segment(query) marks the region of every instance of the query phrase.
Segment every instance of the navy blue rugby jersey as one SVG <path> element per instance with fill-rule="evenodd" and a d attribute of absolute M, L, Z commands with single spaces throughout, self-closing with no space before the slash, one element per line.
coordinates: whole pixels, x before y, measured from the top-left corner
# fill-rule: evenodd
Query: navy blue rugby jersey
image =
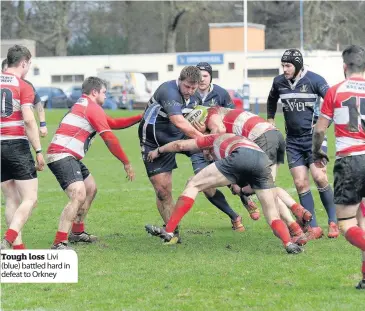
<path fill-rule="evenodd" d="M 329 85 L 323 77 L 315 73 L 305 69 L 302 73 L 300 78 L 294 81 L 287 80 L 283 74 L 280 75 L 274 78 L 273 84 L 267 101 L 267 118 L 274 118 L 277 108 L 277 103 L 279 98 L 281 99 L 285 121 L 286 132 L 288 136 L 303 136 L 312 134 L 314 124 L 315 124 L 318 118 L 320 97 L 324 98 L 329 87 Z"/>

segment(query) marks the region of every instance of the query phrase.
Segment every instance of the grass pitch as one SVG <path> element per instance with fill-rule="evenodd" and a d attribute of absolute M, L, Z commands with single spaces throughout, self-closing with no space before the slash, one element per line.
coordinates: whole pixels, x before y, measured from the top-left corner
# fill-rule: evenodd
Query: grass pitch
<path fill-rule="evenodd" d="M 231 195 L 227 189 L 222 189 L 232 207 L 244 217 L 245 233 L 232 232 L 229 219 L 206 200 L 203 195 L 199 195 L 194 207 L 183 220 L 181 228 L 183 244 L 176 246 L 164 246 L 158 238 L 148 236 L 144 230 L 145 223 L 162 224 L 156 208 L 153 189 L 148 180 L 140 154 L 137 127 L 115 132 L 123 145 L 135 169 L 137 178 L 133 183 L 127 183 L 122 165 L 109 153 L 101 138 L 97 137 L 83 161 L 97 180 L 98 193 L 86 221 L 86 230 L 100 238 L 100 242 L 92 245 L 75 245 L 79 260 L 79 282 L 75 284 L 2 284 L 1 289 L 2 310 L 157 310 L 344 310 L 365 310 L 365 293 L 353 289 L 360 279 L 360 252 L 340 237 L 337 241 L 326 238 L 308 243 L 303 254 L 295 256 L 287 254 L 262 217 L 256 222 L 252 221 L 241 205 L 239 198 Z M 39 174 L 39 203 L 22 232 L 27 248 L 49 248 L 54 238 L 60 214 L 67 200 L 49 169 Z M 175 200 L 183 189 L 187 179 L 193 174 L 189 159 L 184 156 L 178 156 L 178 169 L 173 172 L 173 191 Z M 65 111 L 53 110 L 47 111 L 49 136 L 41 141 L 45 151 Z M 286 164 L 280 168 L 277 183 L 297 197 L 290 174 Z M 327 233 L 326 213 L 320 201 L 318 192 L 313 188 L 318 221 Z M 329 154 L 334 155 L 333 127 L 329 131 Z M 137 114 L 128 112 L 107 112 L 114 116 Z M 329 177 L 332 184 L 333 155 L 329 167 Z M 283 131 L 283 118 L 278 114 L 277 124 Z M 2 235 L 6 224 L 2 218 Z M 2 217 L 5 211 L 2 203 Z"/>

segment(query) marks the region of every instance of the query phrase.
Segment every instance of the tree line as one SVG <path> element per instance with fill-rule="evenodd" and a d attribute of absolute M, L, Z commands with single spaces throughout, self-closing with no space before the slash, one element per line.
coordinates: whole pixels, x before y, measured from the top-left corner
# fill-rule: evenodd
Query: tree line
<path fill-rule="evenodd" d="M 209 51 L 209 23 L 243 22 L 242 1 L 211 1 L 111 1 L 107 2 L 77 1 L 1 1 L 1 39 L 34 39 L 37 43 L 37 56 L 128 54 L 205 51 Z M 304 48 L 308 50 L 317 49 L 336 50 L 350 44 L 365 44 L 365 24 L 363 20 L 365 13 L 365 1 L 304 1 Z M 266 49 L 280 49 L 300 46 L 300 1 L 248 1 L 248 22 L 266 25 Z"/>

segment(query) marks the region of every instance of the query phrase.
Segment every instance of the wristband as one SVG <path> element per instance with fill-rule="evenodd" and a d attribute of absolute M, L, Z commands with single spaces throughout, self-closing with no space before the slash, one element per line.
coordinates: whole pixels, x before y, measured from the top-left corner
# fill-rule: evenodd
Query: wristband
<path fill-rule="evenodd" d="M 36 154 L 38 154 L 42 152 L 42 149 L 41 148 L 36 150 Z"/>
<path fill-rule="evenodd" d="M 158 146 L 157 150 L 158 154 L 159 155 L 163 154 L 160 152 L 160 148 Z"/>
<path fill-rule="evenodd" d="M 40 127 L 45 127 L 46 126 L 46 122 L 44 121 L 45 122 L 40 122 Z"/>

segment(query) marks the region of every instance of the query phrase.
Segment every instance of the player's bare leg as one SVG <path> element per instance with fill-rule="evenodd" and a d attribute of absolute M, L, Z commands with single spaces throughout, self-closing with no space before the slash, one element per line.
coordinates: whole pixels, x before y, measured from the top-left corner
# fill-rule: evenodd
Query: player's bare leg
<path fill-rule="evenodd" d="M 89 175 L 84 181 L 86 192 L 86 198 L 84 203 L 81 207 L 77 212 L 76 218 L 72 225 L 71 231 L 68 237 L 69 242 L 82 242 L 91 243 L 97 241 L 97 237 L 86 232 L 85 233 L 85 228 L 84 221 L 87 214 L 96 195 L 97 191 L 97 187 L 94 179 L 92 175 Z"/>
<path fill-rule="evenodd" d="M 337 225 L 336 210 L 334 202 L 333 193 L 332 189 L 328 182 L 327 172 L 326 171 L 326 167 L 320 168 L 314 164 L 310 164 L 310 169 L 313 179 L 317 186 L 323 206 L 324 206 L 328 216 L 328 238 L 337 238 L 339 235 L 339 229 Z"/>
<path fill-rule="evenodd" d="M 8 224 L 8 230 L 6 231 L 4 239 L 2 243 L 1 248 L 10 248 L 14 243 L 23 227 L 29 218 L 33 209 L 37 203 L 38 179 L 34 178 L 29 180 L 15 180 L 14 185 L 9 181 L 3 182 L 1 186 L 5 197 L 5 201 L 10 195 L 11 207 L 11 211 L 9 211 L 7 216 L 6 216 Z M 19 195 L 21 201 L 17 208 L 15 208 L 16 200 L 15 195 L 10 193 L 12 190 Z M 17 240 L 17 244 L 22 241 Z"/>
<path fill-rule="evenodd" d="M 71 228 L 72 224 L 76 217 L 78 211 L 84 203 L 86 199 L 86 190 L 85 185 L 83 181 L 77 181 L 68 186 L 65 191 L 70 200 L 64 209 L 61 215 L 59 222 L 58 230 L 53 244 L 52 249 L 66 249 L 68 248 L 67 244 L 68 240 L 68 234 Z"/>
<path fill-rule="evenodd" d="M 312 218 L 309 224 L 308 228 L 303 228 L 305 229 L 308 240 L 320 239 L 323 235 L 323 231 L 317 224 L 314 206 L 314 202 L 312 194 L 310 188 L 310 184 L 308 168 L 303 165 L 300 166 L 294 167 L 290 169 L 297 192 L 300 200 L 300 204 L 307 210 L 312 214 Z"/>
<path fill-rule="evenodd" d="M 151 177 L 150 176 L 150 180 L 154 188 L 156 195 L 156 203 L 160 214 L 164 222 L 167 223 L 168 220 L 173 211 L 174 207 L 174 202 L 172 196 L 172 172 L 163 172 L 165 173 L 158 174 Z"/>
<path fill-rule="evenodd" d="M 15 184 L 14 180 L 11 180 L 1 183 L 2 192 L 4 196 L 5 200 L 5 217 L 8 228 L 12 220 L 14 214 L 16 210 L 19 206 L 21 202 L 21 199 Z M 23 243 L 22 244 L 21 230 L 13 243 L 13 248 L 16 249 L 24 249 L 25 247 Z"/>
<path fill-rule="evenodd" d="M 364 217 L 358 203 L 353 205 L 336 205 L 337 217 L 339 225 L 341 232 L 350 243 L 362 251 L 362 267 L 363 279 L 356 288 L 361 289 L 365 289 L 365 260 L 365 222 Z"/>

